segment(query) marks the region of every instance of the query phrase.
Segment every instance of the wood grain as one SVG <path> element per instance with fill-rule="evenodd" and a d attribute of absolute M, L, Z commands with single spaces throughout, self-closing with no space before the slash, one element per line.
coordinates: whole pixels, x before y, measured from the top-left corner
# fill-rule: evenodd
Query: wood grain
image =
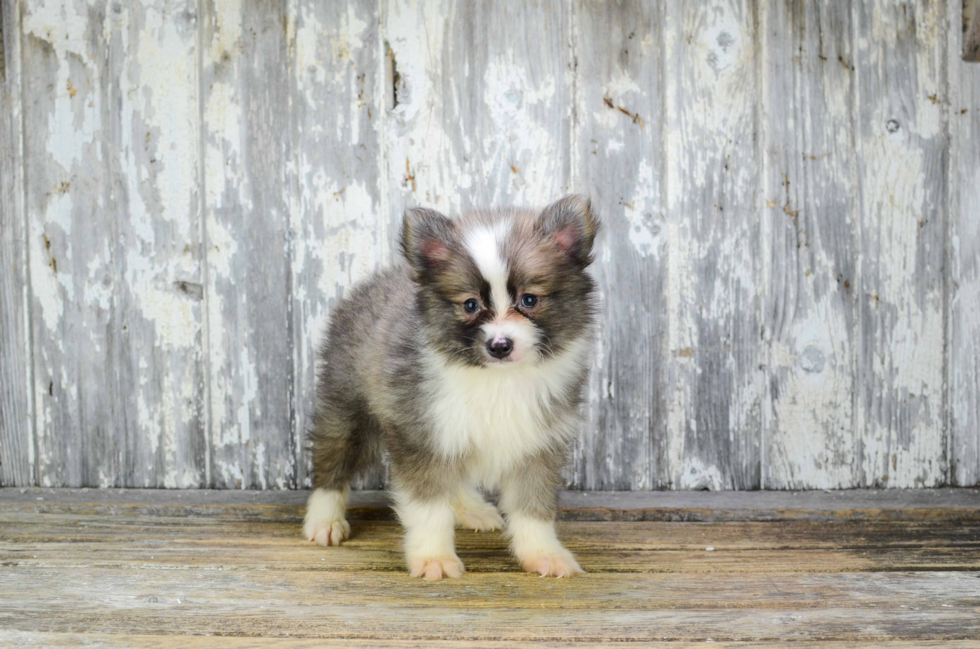
<path fill-rule="evenodd" d="M 857 74 L 857 170 L 861 178 L 860 259 L 857 281 L 850 285 L 858 294 L 860 337 L 858 367 L 857 429 L 861 486 L 921 487 L 942 484 L 947 474 L 946 440 L 944 434 L 944 254 L 946 219 L 945 191 L 947 161 L 944 102 L 947 96 L 944 27 L 948 18 L 942 3 L 919 2 L 902 4 L 874 1 L 855 4 L 855 50 Z"/>
<path fill-rule="evenodd" d="M 716 0 L 705 6 L 680 1 L 667 3 L 664 23 L 667 189 L 669 351 L 671 355 L 667 443 L 672 487 L 683 489 L 759 489 L 761 470 L 760 443 L 765 382 L 761 367 L 765 359 L 760 332 L 760 261 L 764 249 L 760 239 L 759 97 L 758 6 L 754 0 Z"/>
<path fill-rule="evenodd" d="M 71 485 L 189 487 L 203 484 L 201 310 L 193 287 L 200 287 L 196 185 L 196 48 L 194 2 L 173 6 L 160 2 L 131 6 L 114 5 L 75 15 L 74 6 L 36 5 L 25 8 L 22 25 L 25 87 L 25 166 L 30 268 L 37 448 L 37 481 L 44 485 Z"/>
<path fill-rule="evenodd" d="M 980 3 L 976 0 L 962 0 L 962 13 L 956 1 L 952 0 L 950 4 L 952 11 L 950 23 L 954 32 L 961 14 L 964 28 L 961 48 L 950 52 L 962 51 L 961 60 L 969 62 L 980 62 Z"/>
<path fill-rule="evenodd" d="M 0 84 L 6 80 L 6 56 L 4 52 L 4 27 L 5 17 L 7 25 L 12 24 L 13 17 L 19 17 L 19 11 L 14 13 L 10 16 L 6 16 L 4 12 L 0 11 Z M 15 29 L 19 32 L 19 27 Z M 13 3 L 9 4 L 13 7 Z"/>
<path fill-rule="evenodd" d="M 384 109 L 383 47 L 378 27 L 378 3 L 374 1 L 331 3 L 297 0 L 289 4 L 289 161 L 287 172 L 289 199 L 289 233 L 292 261 L 292 328 L 294 340 L 293 433 L 297 456 L 296 484 L 310 487 L 309 457 L 304 451 L 311 421 L 314 389 L 315 350 L 332 308 L 356 282 L 370 275 L 375 268 L 391 261 L 384 181 L 384 158 L 382 148 Z M 360 486 L 377 488 L 384 483 L 382 471 L 363 480 Z"/>
<path fill-rule="evenodd" d="M 346 638 L 297 638 L 182 636 L 173 635 L 161 636 L 121 633 L 106 634 L 96 633 L 69 633 L 9 631 L 0 630 L 0 640 L 11 648 L 52 649 L 64 647 L 75 647 L 84 642 L 106 649 L 157 649 L 177 646 L 191 648 L 198 647 L 214 647 L 220 649 L 237 649 L 257 647 L 271 649 L 289 648 L 293 649 L 347 647 L 370 649 L 402 649 L 421 646 L 451 649 L 472 648 L 474 643 L 467 640 L 433 640 L 417 641 L 409 640 Z M 844 642 L 794 640 L 793 647 L 829 649 L 879 648 L 900 649 L 941 647 L 945 649 L 976 648 L 976 643 L 970 640 L 860 641 L 849 640 Z M 609 643 L 603 641 L 591 642 L 557 640 L 535 642 L 533 646 L 544 648 L 574 647 L 582 649 L 607 648 Z M 714 642 L 712 646 L 720 648 L 752 649 L 767 646 L 766 642 Z M 669 642 L 644 644 L 649 647 L 662 647 L 674 649 L 689 649 L 703 646 L 703 642 Z M 481 640 L 477 646 L 491 648 L 506 648 L 514 646 L 510 641 Z"/>
<path fill-rule="evenodd" d="M 449 0 L 356 0 L 348 3 L 151 0 L 130 5 L 45 1 L 3 3 L 5 78 L 0 84 L 0 207 L 0 327 L 0 484 L 289 489 L 310 484 L 305 445 L 315 367 L 313 349 L 333 305 L 356 281 L 397 258 L 396 238 L 405 206 L 426 205 L 449 213 L 491 205 L 542 205 L 571 190 L 589 193 L 606 224 L 593 271 L 602 292 L 601 321 L 583 428 L 564 478 L 573 489 L 703 489 L 906 487 L 980 484 L 980 377 L 975 313 L 980 309 L 980 237 L 977 227 L 978 67 L 963 61 L 962 2 L 711 0 L 708 4 L 531 0 L 521 3 L 472 3 Z M 357 486 L 380 488 L 386 472 L 381 466 Z"/>
<path fill-rule="evenodd" d="M 110 63 L 106 71 L 108 128 L 113 135 L 103 143 L 110 163 L 110 201 L 117 226 L 106 232 L 115 251 L 113 262 L 118 275 L 110 318 L 115 328 L 109 341 L 119 393 L 111 394 L 111 413 L 122 436 L 114 440 L 121 455 L 112 486 L 191 488 L 205 485 L 204 375 L 200 200 L 199 173 L 196 2 L 155 0 L 135 6 L 110 6 L 104 21 L 113 31 L 106 45 Z"/>
<path fill-rule="evenodd" d="M 949 31 L 949 99 L 947 107 L 949 131 L 949 221 L 947 298 L 949 307 L 947 336 L 948 354 L 947 376 L 950 483 L 956 485 L 980 484 L 980 320 L 977 316 L 980 311 L 980 221 L 977 217 L 980 200 L 980 66 L 965 63 L 958 55 L 962 35 L 956 28 Z M 954 1 L 950 6 L 950 24 L 956 26 L 957 8 Z M 974 23 L 980 19 L 978 10 Z"/>
<path fill-rule="evenodd" d="M 261 643 L 279 638 L 371 645 L 377 642 L 483 646 L 487 643 L 521 643 L 670 642 L 716 641 L 768 647 L 806 639 L 845 643 L 953 642 L 980 637 L 976 608 L 980 604 L 978 523 L 815 522 L 721 523 L 565 523 L 558 532 L 590 572 L 570 580 L 545 580 L 521 572 L 507 552 L 502 534 L 457 533 L 459 552 L 469 570 L 461 579 L 432 584 L 408 577 L 402 566 L 400 526 L 390 521 L 359 521 L 353 526 L 353 536 L 343 547 L 326 550 L 299 539 L 300 518 L 269 520 L 237 515 L 45 514 L 3 508 L 0 513 L 0 640 L 8 644 L 53 643 L 106 641 L 153 646 L 152 634 L 192 646 L 218 634 L 229 647 L 246 640 Z"/>
<path fill-rule="evenodd" d="M 103 289 L 115 286 L 114 248 L 106 245 L 113 216 L 99 218 L 109 196 L 110 176 L 107 159 L 99 160 L 97 134 L 105 132 L 107 90 L 104 75 L 98 64 L 106 46 L 101 30 L 84 39 L 88 17 L 74 14 L 72 8 L 50 9 L 40 5 L 25 8 L 22 18 L 25 189 L 34 368 L 36 481 L 47 486 L 98 484 L 103 476 L 107 487 L 115 484 L 121 468 L 118 446 L 126 433 L 113 415 L 110 395 L 120 391 L 110 348 L 110 333 L 119 328 L 112 310 L 114 296 Z M 89 275 L 93 290 L 87 292 Z M 92 16 L 100 24 L 102 15 Z"/>
<path fill-rule="evenodd" d="M 818 572 L 838 572 L 875 566 L 878 558 L 871 550 L 882 548 L 902 554 L 901 561 L 921 565 L 955 549 L 955 554 L 942 560 L 951 569 L 961 569 L 976 564 L 977 537 L 980 521 L 956 521 L 937 518 L 918 521 L 800 521 L 780 518 L 762 522 L 683 523 L 650 521 L 570 521 L 558 525 L 563 538 L 593 564 L 616 564 L 618 572 L 642 572 L 646 566 L 657 565 L 657 572 L 686 572 L 696 566 L 709 565 L 726 572 L 744 572 L 747 567 L 738 565 L 739 558 L 761 553 L 776 557 L 775 565 L 753 569 L 774 572 L 799 572 L 779 551 L 791 547 L 813 560 L 832 551 L 847 551 L 855 556 L 841 556 L 839 565 L 823 564 Z M 160 560 L 194 555 L 193 563 L 204 565 L 218 564 L 238 569 L 260 556 L 255 543 L 242 540 L 253 537 L 278 547 L 275 555 L 260 560 L 271 566 L 300 562 L 310 554 L 296 544 L 302 515 L 266 517 L 266 513 L 235 518 L 226 511 L 176 511 L 170 516 L 133 510 L 110 513 L 40 513 L 32 511 L 12 511 L 3 513 L 4 539 L 36 547 L 53 540 L 86 550 L 85 557 L 106 568 L 114 567 L 139 545 L 167 539 L 167 547 L 159 547 Z M 396 521 L 360 520 L 353 523 L 350 548 L 354 555 L 327 553 L 316 570 L 335 570 L 371 555 L 375 564 L 391 549 L 393 564 L 376 564 L 375 570 L 400 570 L 398 552 L 401 527 Z M 500 535 L 457 531 L 457 547 L 483 566 L 496 565 L 508 572 L 520 569 L 508 556 L 489 556 L 507 545 Z M 621 551 L 638 552 L 633 567 L 619 565 Z M 66 546 L 63 553 L 50 554 L 45 561 L 71 560 L 71 549 Z M 677 566 L 659 567 L 667 555 L 685 557 Z M 17 561 L 28 558 L 20 551 L 13 550 L 3 556 Z M 44 516 L 44 529 L 38 528 L 38 516 Z M 113 542 L 126 542 L 126 548 L 113 547 Z"/>
<path fill-rule="evenodd" d="M 770 248 L 766 256 L 768 281 L 763 310 L 768 359 L 770 417 L 765 426 L 763 486 L 786 488 L 841 488 L 855 485 L 857 476 L 854 407 L 857 311 L 854 289 L 857 254 L 858 186 L 854 157 L 850 153 L 854 131 L 855 70 L 847 62 L 854 61 L 850 2 L 811 3 L 802 1 L 765 3 L 763 95 L 765 104 L 763 130 L 765 159 L 764 216 Z"/>
<path fill-rule="evenodd" d="M 980 493 L 975 489 L 882 490 L 713 492 L 703 491 L 643 492 L 598 492 L 564 491 L 559 493 L 559 519 L 564 521 L 685 522 L 762 522 L 778 520 L 821 523 L 852 521 L 875 522 L 974 522 L 980 520 L 980 508 L 976 507 Z M 8 513 L 149 516 L 192 516 L 270 520 L 298 519 L 303 516 L 309 491 L 157 490 L 119 489 L 0 489 L 0 502 Z M 394 520 L 387 492 L 363 490 L 352 492 L 346 516 L 351 520 Z"/>
<path fill-rule="evenodd" d="M 4 3 L 0 9 L 0 41 L 4 41 L 0 48 L 0 68 L 5 68 L 5 73 L 0 73 L 0 332 L 0 468 L 0 486 L 18 486 L 34 484 L 34 450 L 30 327 L 27 246 L 23 185 L 22 88 L 19 19 L 22 5 L 18 1 Z"/>
<path fill-rule="evenodd" d="M 393 237 L 398 232 L 405 207 L 425 205 L 450 213 L 493 205 L 545 206 L 570 189 L 571 59 L 568 5 L 537 0 L 493 5 L 485 3 L 386 0 L 382 4 L 382 31 L 391 50 L 394 92 L 392 111 L 388 111 L 386 151 Z"/>
<path fill-rule="evenodd" d="M 287 488 L 295 486 L 296 444 L 293 407 L 295 330 L 291 309 L 293 290 L 288 236 L 289 216 L 286 189 L 287 144 L 289 129 L 289 64 L 286 5 L 275 1 L 241 3 L 235 0 L 223 0 L 203 4 L 201 81 L 203 113 L 204 208 L 207 269 L 205 296 L 207 311 L 210 466 L 209 486 L 224 488 Z"/>
<path fill-rule="evenodd" d="M 574 175 L 575 189 L 592 194 L 595 208 L 603 219 L 604 230 L 597 244 L 594 272 L 602 295 L 596 358 L 592 370 L 586 413 L 587 424 L 575 449 L 566 482 L 584 489 L 654 489 L 670 485 L 666 454 L 667 310 L 667 243 L 665 229 L 663 127 L 660 97 L 663 91 L 662 12 L 658 6 L 632 1 L 612 3 L 586 1 L 575 4 L 574 37 L 576 68 Z"/>

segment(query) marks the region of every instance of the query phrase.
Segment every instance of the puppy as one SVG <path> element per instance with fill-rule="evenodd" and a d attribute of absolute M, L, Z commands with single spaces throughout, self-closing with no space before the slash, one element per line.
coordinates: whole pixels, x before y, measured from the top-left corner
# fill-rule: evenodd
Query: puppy
<path fill-rule="evenodd" d="M 405 214 L 401 244 L 408 266 L 385 270 L 354 289 L 337 307 L 318 355 L 318 376 L 311 441 L 315 480 L 304 523 L 304 537 L 323 546 L 338 546 L 351 532 L 344 513 L 351 480 L 386 448 L 390 457 L 390 485 L 397 515 L 405 529 L 404 549 L 410 574 L 430 580 L 460 576 L 465 569 L 455 551 L 454 527 L 482 530 L 505 529 L 512 551 L 525 570 L 545 576 L 566 577 L 583 570 L 556 537 L 557 491 L 569 444 L 575 436 L 592 343 L 595 286 L 587 272 L 599 223 L 586 197 L 571 194 L 541 211 L 515 209 L 474 212 L 454 220 L 430 209 L 411 209 Z M 477 489 L 500 489 L 499 504 L 507 523 Z"/>

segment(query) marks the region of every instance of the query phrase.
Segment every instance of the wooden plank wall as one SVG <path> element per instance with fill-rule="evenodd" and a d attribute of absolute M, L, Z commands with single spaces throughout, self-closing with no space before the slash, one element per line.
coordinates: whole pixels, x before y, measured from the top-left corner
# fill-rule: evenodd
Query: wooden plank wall
<path fill-rule="evenodd" d="M 354 283 L 395 258 L 402 210 L 419 203 L 450 212 L 486 205 L 543 204 L 569 191 L 589 192 L 605 222 L 594 271 L 604 298 L 585 422 L 566 473 L 568 487 L 582 489 L 782 489 L 977 485 L 980 479 L 980 125 L 980 65 L 964 62 L 961 1 L 708 0 L 704 3 L 578 0 L 501 3 L 413 0 L 246 2 L 240 0 L 40 1 L 3 3 L 4 78 L 0 83 L 0 327 L 0 485 L 283 489 L 310 485 L 304 446 L 314 379 L 316 338 L 332 308 Z M 383 485 L 383 466 L 359 486 Z"/>
<path fill-rule="evenodd" d="M 5 61 L 0 63 L 3 73 L 0 77 L 0 484 L 34 485 L 34 457 L 31 391 L 31 351 L 28 321 L 28 286 L 26 222 L 24 215 L 21 81 L 20 34 L 16 27 L 21 6 L 19 1 L 0 4 L 0 40 Z"/>
<path fill-rule="evenodd" d="M 769 353 L 769 423 L 763 443 L 765 483 L 795 488 L 811 487 L 838 488 L 856 485 L 857 436 L 854 404 L 858 330 L 856 291 L 850 290 L 857 276 L 859 203 L 852 106 L 856 100 L 852 3 L 781 2 L 774 0 L 767 7 L 763 41 L 765 121 L 763 131 L 764 163 L 764 213 L 769 251 L 764 314 Z"/>
<path fill-rule="evenodd" d="M 958 29 L 959 9 L 953 1 L 949 9 L 950 26 L 947 53 L 949 88 L 949 100 L 946 106 L 950 143 L 948 189 L 949 220 L 947 298 L 948 338 L 947 376 L 948 396 L 947 416 L 949 472 L 950 484 L 975 485 L 980 483 L 980 316 L 980 181 L 980 63 L 966 63 L 960 55 L 965 34 Z M 980 18 L 975 14 L 973 25 L 980 24 Z M 973 2 L 975 13 L 978 5 Z"/>

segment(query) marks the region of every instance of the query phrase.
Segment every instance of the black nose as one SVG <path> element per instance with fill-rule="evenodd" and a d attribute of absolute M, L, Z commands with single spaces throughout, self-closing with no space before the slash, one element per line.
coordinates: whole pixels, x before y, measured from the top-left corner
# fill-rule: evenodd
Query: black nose
<path fill-rule="evenodd" d="M 489 354 L 494 357 L 500 359 L 507 357 L 511 352 L 513 348 L 512 340 L 505 338 L 503 339 L 495 339 L 488 342 L 487 346 Z"/>

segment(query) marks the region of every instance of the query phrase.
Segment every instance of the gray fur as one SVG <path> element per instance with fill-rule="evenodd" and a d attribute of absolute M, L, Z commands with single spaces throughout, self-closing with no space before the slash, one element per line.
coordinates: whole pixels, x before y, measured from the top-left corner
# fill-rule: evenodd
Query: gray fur
<path fill-rule="evenodd" d="M 419 501 L 446 496 L 465 478 L 465 458 L 447 459 L 434 451 L 422 365 L 423 354 L 434 350 L 452 362 L 478 367 L 485 362 L 484 341 L 452 300 L 453 293 L 467 287 L 483 290 L 481 274 L 462 243 L 468 228 L 494 223 L 505 216 L 515 224 L 503 252 L 511 265 L 549 285 L 551 296 L 536 318 L 528 317 L 548 338 L 547 348 L 539 350 L 543 357 L 561 352 L 572 338 L 581 336 L 591 328 L 595 310 L 593 281 L 584 271 L 591 259 L 591 246 L 598 227 L 587 198 L 569 196 L 542 211 L 504 210 L 471 213 L 451 220 L 432 210 L 407 211 L 401 242 L 408 263 L 381 272 L 357 287 L 338 305 L 318 354 L 318 379 L 311 435 L 315 488 L 343 491 L 358 474 L 378 459 L 383 448 L 390 453 L 392 482 Z M 556 510 L 556 493 L 575 427 L 556 423 L 561 413 L 576 415 L 561 419 L 576 421 L 587 373 L 584 361 L 580 372 L 569 378 L 565 389 L 546 410 L 557 420 L 543 424 L 558 429 L 548 446 L 510 473 L 518 496 L 501 503 L 506 513 L 517 511 L 552 521 Z M 553 237 L 563 229 L 574 234 L 574 246 L 559 245 Z"/>

